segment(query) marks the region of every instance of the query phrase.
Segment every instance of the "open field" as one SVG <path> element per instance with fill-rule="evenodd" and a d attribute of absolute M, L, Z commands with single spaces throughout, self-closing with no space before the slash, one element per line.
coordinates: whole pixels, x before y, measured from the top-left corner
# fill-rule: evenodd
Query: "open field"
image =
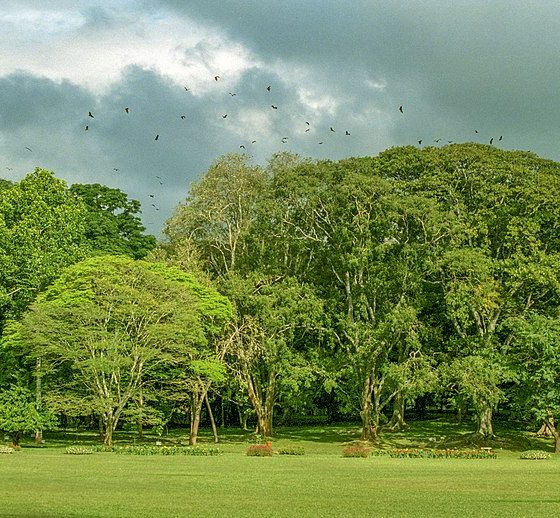
<path fill-rule="evenodd" d="M 248 438 L 242 431 L 231 431 L 225 437 L 224 454 L 217 457 L 134 456 L 105 453 L 81 456 L 64 455 L 64 446 L 72 442 L 69 438 L 54 440 L 45 449 L 25 448 L 11 455 L 0 455 L 0 516 L 35 517 L 89 516 L 93 517 L 250 516 L 531 516 L 558 515 L 560 511 L 560 458 L 544 461 L 519 461 L 519 452 L 500 449 L 496 460 L 437 459 L 341 458 L 342 446 L 355 438 L 356 428 L 331 426 L 279 430 L 273 446 L 299 445 L 305 447 L 306 456 L 277 456 L 270 458 L 246 457 L 244 453 Z M 392 445 L 419 445 L 425 438 L 423 433 L 432 431 L 423 424 L 406 433 L 389 435 Z M 168 438 L 169 442 L 178 442 L 180 436 Z M 544 441 L 539 447 L 546 449 L 548 442 Z"/>

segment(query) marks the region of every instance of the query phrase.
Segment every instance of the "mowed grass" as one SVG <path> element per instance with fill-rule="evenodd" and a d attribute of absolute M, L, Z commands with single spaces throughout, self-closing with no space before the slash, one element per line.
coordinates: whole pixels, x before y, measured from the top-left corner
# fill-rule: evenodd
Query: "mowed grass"
<path fill-rule="evenodd" d="M 544 461 L 521 461 L 518 452 L 501 450 L 496 460 L 439 459 L 341 458 L 342 447 L 356 438 L 357 429 L 349 427 L 312 427 L 296 429 L 279 429 L 273 447 L 296 445 L 305 446 L 306 456 L 247 457 L 244 453 L 250 436 L 240 431 L 228 433 L 222 446 L 225 454 L 215 457 L 165 456 L 133 456 L 108 453 L 79 456 L 65 455 L 62 438 L 41 449 L 25 448 L 10 455 L 0 455 L 0 517 L 83 517 L 272 516 L 522 516 L 552 516 L 560 514 L 560 458 Z M 396 445 L 427 440 L 417 426 L 416 432 L 390 435 Z M 168 442 L 178 442 L 182 437 L 176 435 L 168 438 Z M 204 434 L 202 438 L 205 445 L 209 438 Z"/>

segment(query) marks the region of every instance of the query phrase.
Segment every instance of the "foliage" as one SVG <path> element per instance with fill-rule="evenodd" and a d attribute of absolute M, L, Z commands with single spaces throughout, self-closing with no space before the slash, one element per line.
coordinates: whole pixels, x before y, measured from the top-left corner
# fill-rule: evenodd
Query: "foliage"
<path fill-rule="evenodd" d="M 65 450 L 66 455 L 67 454 L 76 455 L 88 455 L 96 453 L 100 450 L 94 447 L 82 446 L 68 446 Z"/>
<path fill-rule="evenodd" d="M 273 456 L 274 452 L 273 448 L 269 442 L 263 444 L 254 444 L 247 447 L 246 452 L 246 456 L 259 456 L 257 457 Z"/>
<path fill-rule="evenodd" d="M 295 456 L 305 455 L 305 448 L 302 446 L 285 446 L 277 449 L 277 453 L 280 455 L 297 455 Z"/>
<path fill-rule="evenodd" d="M 362 444 L 353 444 L 355 445 L 350 445 L 343 448 L 342 453 L 342 457 L 358 457 L 367 458 L 371 452 L 371 448 Z"/>
<path fill-rule="evenodd" d="M 388 456 L 394 458 L 451 458 L 474 459 L 478 459 L 497 458 L 497 454 L 494 452 L 486 450 L 470 450 L 448 449 L 441 450 L 435 449 L 400 448 L 399 449 L 381 450 L 376 450 L 376 455 L 381 456 Z"/>
<path fill-rule="evenodd" d="M 523 452 L 522 452 L 520 456 L 520 459 L 527 460 L 547 460 L 551 459 L 551 454 L 540 450 L 528 450 Z"/>
<path fill-rule="evenodd" d="M 0 430 L 6 431 L 11 433 L 13 444 L 18 446 L 21 435 L 26 432 L 31 432 L 40 429 L 47 429 L 56 426 L 56 421 L 53 415 L 45 409 L 41 407 L 37 408 L 33 395 L 27 388 L 21 386 L 13 385 L 9 389 L 0 391 Z"/>
<path fill-rule="evenodd" d="M 135 259 L 143 259 L 156 245 L 156 240 L 154 236 L 144 234 L 145 229 L 138 215 L 141 211 L 140 201 L 134 200 L 129 200 L 127 194 L 118 189 L 98 184 L 73 184 L 70 188 L 71 193 L 84 203 L 86 208 L 85 219 L 85 238 L 93 253 L 98 254 L 127 255 Z"/>
<path fill-rule="evenodd" d="M 122 257 L 101 256 L 86 260 L 67 269 L 39 299 L 23 319 L 21 334 L 27 342 L 34 345 L 36 355 L 42 362 L 49 404 L 60 411 L 83 415 L 94 412 L 103 415 L 106 444 L 110 446 L 112 435 L 123 411 L 141 396 L 148 401 L 151 393 L 161 389 L 162 368 L 186 369 L 189 358 L 194 358 L 200 348 L 206 345 L 209 333 L 224 323 L 230 309 L 228 301 L 184 272 L 172 268 Z"/>
<path fill-rule="evenodd" d="M 114 449 L 115 453 L 125 455 L 150 455 L 173 456 L 181 455 L 188 456 L 213 456 L 220 455 L 223 453 L 219 448 L 215 447 L 189 446 L 191 447 L 171 446 L 153 446 L 141 445 L 133 446 L 128 445 L 120 447 L 115 447 Z"/>
<path fill-rule="evenodd" d="M 0 454 L 11 454 L 15 451 L 13 447 L 2 445 L 0 445 Z"/>

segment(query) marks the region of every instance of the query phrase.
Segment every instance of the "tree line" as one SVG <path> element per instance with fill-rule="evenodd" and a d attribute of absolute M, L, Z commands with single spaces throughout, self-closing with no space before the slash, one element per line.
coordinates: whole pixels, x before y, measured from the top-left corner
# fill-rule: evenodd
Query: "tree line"
<path fill-rule="evenodd" d="M 320 162 L 285 153 L 275 154 L 264 167 L 252 164 L 246 155 L 221 156 L 194 185 L 166 223 L 161 243 L 142 234 L 137 205 L 121 193 L 114 205 L 98 201 L 104 186 L 67 187 L 50 173 L 39 170 L 17 184 L 0 184 L 0 313 L 2 333 L 0 388 L 28 391 L 18 399 L 48 415 L 100 418 L 107 442 L 120 420 L 153 427 L 188 417 L 194 444 L 203 407 L 214 424 L 213 412 L 222 410 L 222 423 L 236 411 L 242 424 L 254 416 L 259 434 L 272 435 L 274 419 L 321 415 L 328 419 L 361 419 L 363 439 L 375 440 L 380 432 L 405 427 L 407 410 L 435 404 L 475 418 L 475 432 L 486 438 L 494 435 L 492 416 L 498 408 L 512 420 L 545 425 L 560 453 L 560 429 L 553 420 L 560 408 L 560 283 L 560 164 L 520 151 L 505 151 L 479 144 L 459 144 L 438 148 L 393 147 L 377 156 Z M 126 226 L 116 222 L 124 205 L 129 206 Z"/>

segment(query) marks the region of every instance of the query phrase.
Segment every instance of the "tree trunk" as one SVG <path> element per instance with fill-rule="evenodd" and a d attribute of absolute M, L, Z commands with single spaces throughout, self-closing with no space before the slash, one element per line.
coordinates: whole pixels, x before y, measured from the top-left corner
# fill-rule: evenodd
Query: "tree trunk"
<path fill-rule="evenodd" d="M 104 430 L 104 438 L 103 436 L 104 443 L 108 448 L 112 448 L 113 444 L 113 432 L 116 426 L 115 420 L 114 418 L 113 409 L 105 412 L 103 416 Z"/>
<path fill-rule="evenodd" d="M 205 400 L 211 424 L 214 437 L 214 442 L 218 444 L 219 440 L 218 433 L 215 421 L 213 415 L 212 411 L 211 406 L 208 399 L 207 392 L 205 395 Z"/>
<path fill-rule="evenodd" d="M 552 430 L 555 427 L 554 416 L 550 413 L 548 419 L 542 421 L 542 424 L 540 428 L 537 433 L 538 436 L 551 437 L 553 436 L 553 433 L 549 427 L 547 423 L 547 421 L 551 424 Z"/>
<path fill-rule="evenodd" d="M 364 382 L 362 393 L 361 409 L 360 414 L 362 422 L 362 428 L 361 439 L 365 441 L 374 441 L 377 437 L 377 426 L 372 425 L 372 398 L 371 400 L 373 385 L 371 377 L 368 377 Z"/>
<path fill-rule="evenodd" d="M 485 438 L 489 438 L 494 437 L 492 418 L 492 409 L 489 405 L 485 404 L 479 414 L 479 424 L 478 428 L 477 433 L 478 434 Z"/>
<path fill-rule="evenodd" d="M 37 357 L 36 364 L 36 384 L 35 405 L 38 412 L 41 406 L 42 394 L 42 388 L 41 365 L 41 359 Z M 35 432 L 35 444 L 42 444 L 43 438 L 42 430 L 38 429 Z"/>
<path fill-rule="evenodd" d="M 555 444 L 555 454 L 560 454 L 560 425 L 557 429 L 554 424 L 554 419 L 552 415 L 546 419 L 544 421 L 551 434 L 554 438 Z"/>
<path fill-rule="evenodd" d="M 406 423 L 404 419 L 405 407 L 405 398 L 403 392 L 399 391 L 395 396 L 393 403 L 393 414 L 388 424 L 388 429 L 392 431 L 399 431 L 406 427 Z"/>
<path fill-rule="evenodd" d="M 12 444 L 14 447 L 18 447 L 19 445 L 20 440 L 21 436 L 21 431 L 14 431 L 12 434 Z"/>

